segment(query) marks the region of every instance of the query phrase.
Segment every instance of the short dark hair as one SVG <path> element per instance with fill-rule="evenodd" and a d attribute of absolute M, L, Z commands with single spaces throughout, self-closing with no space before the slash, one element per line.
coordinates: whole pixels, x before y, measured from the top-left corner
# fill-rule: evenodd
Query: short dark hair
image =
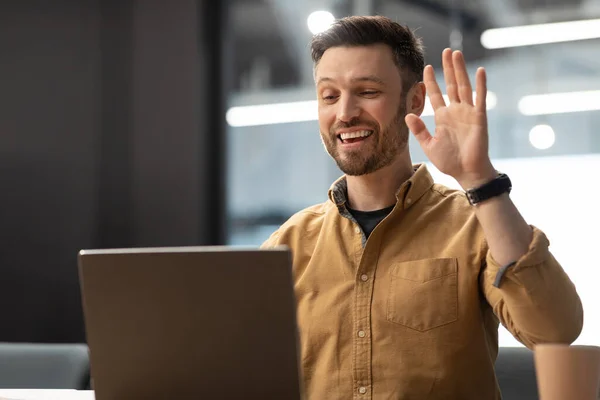
<path fill-rule="evenodd" d="M 395 65 L 404 73 L 403 78 L 404 92 L 415 83 L 423 80 L 423 70 L 425 65 L 423 45 L 421 39 L 414 34 L 408 27 L 399 24 L 384 16 L 350 16 L 338 20 L 328 29 L 321 33 L 314 35 L 311 44 L 312 59 L 316 67 L 327 49 L 334 47 L 344 47 L 365 46 L 377 44 L 385 44 L 389 46 L 393 53 Z"/>

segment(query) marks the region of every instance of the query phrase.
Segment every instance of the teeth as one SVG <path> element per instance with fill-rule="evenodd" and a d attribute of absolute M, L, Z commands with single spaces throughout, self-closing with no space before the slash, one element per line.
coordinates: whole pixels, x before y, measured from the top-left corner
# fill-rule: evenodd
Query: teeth
<path fill-rule="evenodd" d="M 367 137 L 371 135 L 373 131 L 362 130 L 364 131 L 360 131 L 345 133 L 340 134 L 340 138 L 343 140 L 362 137 Z"/>

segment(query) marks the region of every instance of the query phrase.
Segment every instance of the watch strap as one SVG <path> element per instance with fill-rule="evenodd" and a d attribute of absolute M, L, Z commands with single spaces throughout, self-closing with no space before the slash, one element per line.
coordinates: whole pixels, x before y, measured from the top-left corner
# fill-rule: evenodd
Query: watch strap
<path fill-rule="evenodd" d="M 471 205 L 475 205 L 489 199 L 505 193 L 510 193 L 512 186 L 510 179 L 505 173 L 499 173 L 497 177 L 490 181 L 476 188 L 466 190 L 465 192 L 469 202 Z"/>

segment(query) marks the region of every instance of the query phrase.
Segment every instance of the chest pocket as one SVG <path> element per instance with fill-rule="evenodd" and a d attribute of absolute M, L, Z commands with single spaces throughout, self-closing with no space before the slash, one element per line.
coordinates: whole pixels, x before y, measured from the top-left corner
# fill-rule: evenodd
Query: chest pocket
<path fill-rule="evenodd" d="M 419 331 L 425 331 L 451 323 L 458 319 L 457 260 L 453 258 L 437 258 L 435 259 L 426 259 L 399 263 L 392 266 L 387 304 L 386 316 L 388 321 Z"/>

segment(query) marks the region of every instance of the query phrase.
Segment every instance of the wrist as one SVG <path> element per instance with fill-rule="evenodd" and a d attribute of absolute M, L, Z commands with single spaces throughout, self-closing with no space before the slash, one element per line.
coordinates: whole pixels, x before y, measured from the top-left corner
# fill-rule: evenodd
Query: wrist
<path fill-rule="evenodd" d="M 471 205 L 478 205 L 484 202 L 510 192 L 512 188 L 512 184 L 509 177 L 503 173 L 498 173 L 494 178 L 479 185 L 465 190 L 466 197 Z"/>
<path fill-rule="evenodd" d="M 488 168 L 479 172 L 470 174 L 460 177 L 460 179 L 456 179 L 460 186 L 465 190 L 473 189 L 481 186 L 489 182 L 498 177 L 498 171 L 496 170 L 490 165 Z"/>

